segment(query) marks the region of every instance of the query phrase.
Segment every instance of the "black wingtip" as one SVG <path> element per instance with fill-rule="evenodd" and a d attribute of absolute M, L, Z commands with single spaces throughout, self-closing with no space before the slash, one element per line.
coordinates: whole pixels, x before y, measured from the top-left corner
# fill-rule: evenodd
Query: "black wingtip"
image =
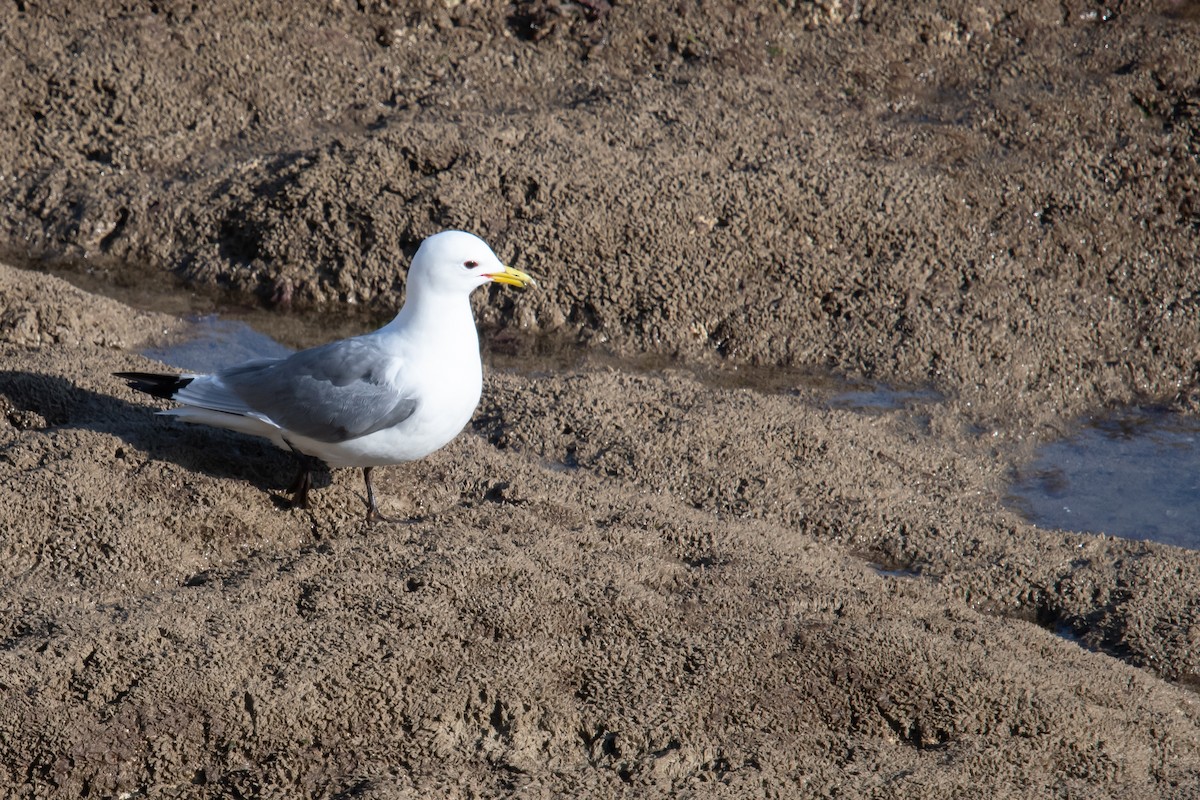
<path fill-rule="evenodd" d="M 136 390 L 159 398 L 170 399 L 180 390 L 189 384 L 194 378 L 167 374 L 135 372 L 118 372 L 113 375 L 126 381 L 129 386 Z"/>

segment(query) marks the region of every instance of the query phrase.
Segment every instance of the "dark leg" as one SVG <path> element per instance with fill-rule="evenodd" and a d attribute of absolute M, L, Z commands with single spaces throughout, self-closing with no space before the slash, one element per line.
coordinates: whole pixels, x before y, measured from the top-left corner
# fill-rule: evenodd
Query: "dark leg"
<path fill-rule="evenodd" d="M 308 495 L 313 483 L 311 465 L 304 456 L 298 454 L 298 471 L 291 485 L 287 491 L 292 495 L 291 505 L 296 508 L 309 509 Z"/>
<path fill-rule="evenodd" d="M 387 517 L 380 512 L 376 503 L 371 478 L 372 467 L 364 467 L 363 472 L 366 491 L 366 500 L 367 508 L 366 519 L 367 523 L 372 523 L 377 520 L 388 522 L 396 521 Z"/>
<path fill-rule="evenodd" d="M 292 452 L 297 457 L 298 468 L 295 478 L 287 491 L 292 495 L 290 503 L 293 508 L 309 509 L 308 495 L 313 486 L 313 471 L 324 465 L 319 459 L 305 454 L 292 447 Z"/>

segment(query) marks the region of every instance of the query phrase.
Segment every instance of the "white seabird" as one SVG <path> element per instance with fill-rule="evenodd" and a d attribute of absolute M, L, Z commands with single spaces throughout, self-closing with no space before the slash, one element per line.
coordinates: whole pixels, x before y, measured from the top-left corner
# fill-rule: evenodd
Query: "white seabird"
<path fill-rule="evenodd" d="M 367 520 L 386 519 L 378 510 L 371 482 L 372 468 L 420 459 L 447 444 L 467 425 L 481 397 L 482 379 L 479 340 L 468 296 L 474 289 L 492 281 L 522 288 L 535 284 L 525 272 L 503 265 L 484 240 L 463 231 L 447 231 L 429 237 L 419 246 L 408 271 L 405 303 L 393 321 L 374 332 L 301 351 L 284 358 L 254 360 L 210 374 L 115 373 L 136 390 L 184 404 L 162 412 L 192 423 L 202 423 L 263 437 L 301 457 L 301 465 L 291 490 L 295 506 L 307 507 L 313 458 L 331 467 L 362 467 L 366 489 Z"/>

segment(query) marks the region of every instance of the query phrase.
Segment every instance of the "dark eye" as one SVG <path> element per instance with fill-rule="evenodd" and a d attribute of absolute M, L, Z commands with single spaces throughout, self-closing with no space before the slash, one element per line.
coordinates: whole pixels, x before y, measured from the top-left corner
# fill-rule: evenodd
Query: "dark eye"
<path fill-rule="evenodd" d="M 462 263 L 465 268 L 471 269 L 475 268 L 479 266 L 478 262 L 473 260 L 469 260 Z"/>

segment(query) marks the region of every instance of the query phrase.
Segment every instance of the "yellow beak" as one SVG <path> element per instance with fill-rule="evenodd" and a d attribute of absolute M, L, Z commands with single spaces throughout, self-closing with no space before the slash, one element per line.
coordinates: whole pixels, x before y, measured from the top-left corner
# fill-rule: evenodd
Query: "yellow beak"
<path fill-rule="evenodd" d="M 505 266 L 503 272 L 488 274 L 487 277 L 496 282 L 523 288 L 530 286 L 536 286 L 535 280 L 527 274 L 521 271 L 511 267 Z"/>

